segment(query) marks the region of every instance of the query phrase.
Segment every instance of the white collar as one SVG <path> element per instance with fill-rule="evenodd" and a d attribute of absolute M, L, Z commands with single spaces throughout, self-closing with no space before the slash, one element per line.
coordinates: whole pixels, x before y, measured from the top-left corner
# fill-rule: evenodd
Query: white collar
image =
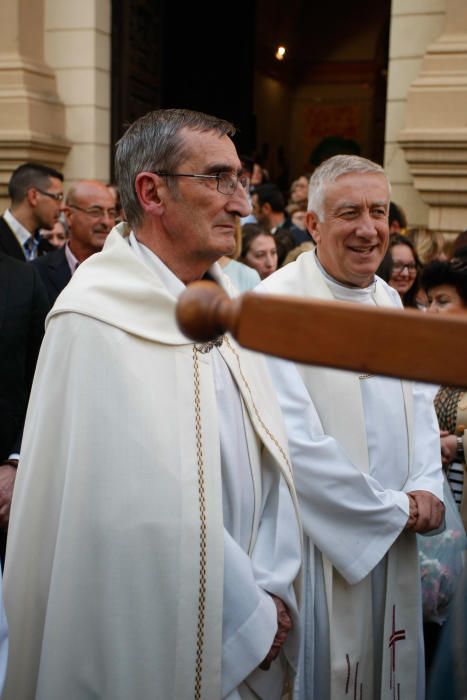
<path fill-rule="evenodd" d="M 335 298 L 342 301 L 352 301 L 358 303 L 369 303 L 376 304 L 374 297 L 376 289 L 377 278 L 375 277 L 369 286 L 362 288 L 344 284 L 338 281 L 327 272 L 321 263 L 317 255 L 316 251 L 314 251 L 315 259 L 318 268 L 324 277 L 329 288 Z"/>

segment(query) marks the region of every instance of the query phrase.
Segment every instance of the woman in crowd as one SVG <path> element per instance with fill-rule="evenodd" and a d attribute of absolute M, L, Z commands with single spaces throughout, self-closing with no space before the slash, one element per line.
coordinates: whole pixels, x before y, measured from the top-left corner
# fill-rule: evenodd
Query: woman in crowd
<path fill-rule="evenodd" d="M 307 175 L 302 175 L 292 182 L 290 189 L 289 204 L 306 204 L 308 199 L 308 195 L 309 179 Z"/>
<path fill-rule="evenodd" d="M 440 387 L 434 401 L 441 432 L 442 459 L 455 500 L 460 510 L 464 525 L 467 529 L 467 490 L 465 486 L 467 435 L 467 392 L 464 388 L 450 387 Z M 451 261 L 435 261 L 425 268 L 421 277 L 422 285 L 427 294 L 429 304 L 428 313 L 460 313 L 467 314 L 467 247 L 459 250 Z"/>
<path fill-rule="evenodd" d="M 286 210 L 291 220 L 292 224 L 296 226 L 302 230 L 306 230 L 306 223 L 307 207 L 305 203 L 300 204 L 296 203 L 287 205 Z"/>
<path fill-rule="evenodd" d="M 455 239 L 452 244 L 451 249 L 451 254 L 447 257 L 453 257 L 457 255 L 457 251 L 467 246 L 467 230 L 463 230 L 465 231 L 460 232 Z"/>
<path fill-rule="evenodd" d="M 399 293 L 404 307 L 419 308 L 417 301 L 417 294 L 419 291 L 419 276 L 420 264 L 413 245 L 405 236 L 398 234 L 392 234 L 390 238 L 389 248 L 392 256 L 392 270 L 389 285 L 395 289 Z"/>
<path fill-rule="evenodd" d="M 49 246 L 49 251 L 55 250 L 64 246 L 68 238 L 69 233 L 68 230 L 68 226 L 64 214 L 62 213 L 51 230 L 41 229 L 40 233 L 42 239 L 46 240 Z"/>
<path fill-rule="evenodd" d="M 407 227 L 407 219 L 404 212 L 400 206 L 391 201 L 390 203 L 389 210 L 388 218 L 389 222 L 389 230 L 391 234 L 396 233 L 404 235 L 406 231 Z"/>
<path fill-rule="evenodd" d="M 253 165 L 251 177 L 250 181 L 250 185 L 254 187 L 270 182 L 268 171 L 264 168 L 257 162 L 255 161 Z"/>
<path fill-rule="evenodd" d="M 237 216 L 235 231 L 235 250 L 231 256 L 222 256 L 218 261 L 224 272 L 230 279 L 238 291 L 242 293 L 251 290 L 261 282 L 260 277 L 257 271 L 251 267 L 243 263 L 238 260 L 242 250 L 242 229 L 240 222 Z"/>
<path fill-rule="evenodd" d="M 425 658 L 428 677 L 432 671 L 434 657 L 439 647 L 442 629 L 447 615 L 449 624 L 449 614 L 446 610 L 452 590 L 452 581 L 456 580 L 458 573 L 452 551 L 459 536 L 450 541 L 448 534 L 453 527 L 454 522 L 449 513 L 449 505 L 446 501 L 447 512 L 446 519 L 446 530 L 440 537 L 446 538 L 436 545 L 437 538 L 429 538 L 420 544 L 422 555 L 421 563 L 422 581 L 427 588 L 428 611 L 424 611 Z M 467 393 L 464 387 L 441 386 L 436 393 L 434 403 L 440 430 L 442 463 L 451 490 L 465 529 L 467 525 L 467 489 L 465 485 L 467 434 Z M 428 313 L 467 313 L 467 247 L 461 255 L 450 262 L 435 260 L 424 269 L 421 275 L 421 284 L 427 294 L 428 302 Z"/>
<path fill-rule="evenodd" d="M 246 224 L 243 229 L 242 251 L 239 260 L 252 268 L 256 269 L 262 279 L 266 278 L 276 270 L 278 265 L 278 256 L 276 242 L 274 236 L 256 224 Z"/>
<path fill-rule="evenodd" d="M 440 232 L 436 232 L 426 228 L 421 227 L 419 228 L 412 228 L 407 231 L 407 238 L 413 244 L 420 262 L 422 266 L 428 265 L 434 260 L 448 260 L 444 250 L 445 246 L 445 241 L 443 236 Z"/>

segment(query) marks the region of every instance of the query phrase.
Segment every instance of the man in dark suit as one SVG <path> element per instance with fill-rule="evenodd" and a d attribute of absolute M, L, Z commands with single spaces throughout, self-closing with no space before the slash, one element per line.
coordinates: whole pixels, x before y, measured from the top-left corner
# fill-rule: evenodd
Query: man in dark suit
<path fill-rule="evenodd" d="M 11 501 L 20 451 L 23 427 L 30 390 L 40 346 L 44 331 L 44 321 L 50 306 L 47 297 L 46 291 L 35 268 L 0 253 L 0 456 L 0 557 L 3 565 L 5 551 L 6 537 Z"/>
<path fill-rule="evenodd" d="M 68 192 L 64 209 L 69 229 L 69 241 L 60 249 L 40 257 L 33 261 L 46 287 L 51 305 L 53 305 L 58 295 L 66 285 L 79 264 L 94 253 L 101 250 L 108 234 L 114 225 L 117 212 L 113 195 L 106 185 L 94 180 L 82 180 L 71 186 Z"/>
<path fill-rule="evenodd" d="M 292 223 L 285 208 L 285 202 L 282 193 L 276 185 L 267 183 L 254 188 L 252 195 L 252 209 L 258 223 L 269 231 L 274 235 L 281 233 L 288 232 L 295 246 L 297 246 L 306 241 L 312 241 L 308 232 L 300 229 Z"/>
<path fill-rule="evenodd" d="M 59 171 L 44 165 L 36 163 L 24 163 L 13 172 L 8 185 L 8 190 L 11 201 L 10 206 L 0 219 L 0 251 L 12 257 L 22 261 L 35 259 L 38 255 L 50 249 L 46 241 L 41 241 L 39 233 L 40 228 L 51 230 L 58 218 L 62 207 L 63 193 L 63 176 Z"/>

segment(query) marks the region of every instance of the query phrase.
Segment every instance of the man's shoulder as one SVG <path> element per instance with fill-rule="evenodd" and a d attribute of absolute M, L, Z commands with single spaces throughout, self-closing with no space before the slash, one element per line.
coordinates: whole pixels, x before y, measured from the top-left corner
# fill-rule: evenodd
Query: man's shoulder
<path fill-rule="evenodd" d="M 301 254 L 296 261 L 290 263 L 281 268 L 261 282 L 257 290 L 261 292 L 277 294 L 303 295 L 305 291 L 302 287 L 305 280 L 309 283 L 309 278 L 315 265 L 314 260 L 314 251 L 309 251 Z"/>
<path fill-rule="evenodd" d="M 17 239 L 15 234 L 3 216 L 0 216 L 0 251 L 2 251 L 8 255 L 15 258 L 21 262 L 25 262 L 25 259 L 22 247 Z"/>
<path fill-rule="evenodd" d="M 0 251 L 0 273 L 7 271 L 11 273 L 16 277 L 20 279 L 33 279 L 36 273 L 32 268 L 32 266 L 4 252 Z"/>
<path fill-rule="evenodd" d="M 403 308 L 399 293 L 386 282 L 381 278 L 376 275 L 375 277 L 377 289 L 379 286 L 379 290 L 386 294 L 393 306 L 400 308 Z"/>
<path fill-rule="evenodd" d="M 6 285 L 10 289 L 17 304 L 21 303 L 32 304 L 45 302 L 47 297 L 45 287 L 37 270 L 29 263 L 23 262 L 8 255 L 0 253 L 0 281 L 2 286 Z"/>
<path fill-rule="evenodd" d="M 21 245 L 19 242 L 13 229 L 3 215 L 0 218 L 0 249 L 4 251 L 8 255 L 12 255 L 12 251 L 17 248 L 22 251 Z"/>
<path fill-rule="evenodd" d="M 10 234 L 14 235 L 13 231 L 6 220 L 2 214 L 0 217 L 0 232 L 10 233 Z"/>
<path fill-rule="evenodd" d="M 66 262 L 66 256 L 64 247 L 47 253 L 38 257 L 32 261 L 32 265 L 40 269 L 43 269 L 49 267 L 55 267 L 61 264 Z"/>
<path fill-rule="evenodd" d="M 294 242 L 297 246 L 305 242 L 312 241 L 311 237 L 308 231 L 302 229 L 290 222 L 290 224 L 284 228 L 289 231 L 292 237 Z"/>

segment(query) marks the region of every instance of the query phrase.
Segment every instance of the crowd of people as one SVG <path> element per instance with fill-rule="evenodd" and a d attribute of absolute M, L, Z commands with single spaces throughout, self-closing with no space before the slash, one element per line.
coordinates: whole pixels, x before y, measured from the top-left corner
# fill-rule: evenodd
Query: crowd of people
<path fill-rule="evenodd" d="M 0 286 L 4 290 L 0 342 L 0 400 L 3 410 L 0 446 L 0 520 L 5 609 L 0 614 L 0 671 L 4 700 L 177 699 L 280 700 L 286 691 L 297 700 L 425 698 L 427 670 L 444 643 L 422 623 L 423 583 L 419 561 L 420 542 L 443 530 L 445 483 L 450 488 L 464 527 L 467 523 L 467 491 L 464 487 L 467 411 L 465 387 L 429 387 L 390 378 L 303 365 L 247 352 L 227 335 L 205 343 L 190 343 L 175 324 L 176 303 L 187 284 L 200 279 L 215 281 L 232 296 L 248 290 L 277 295 L 440 313 L 467 313 L 467 252 L 464 233 L 450 246 L 438 232 L 409 228 L 403 211 L 391 201 L 389 183 L 382 166 L 354 154 L 329 157 L 282 192 L 259 163 L 235 152 L 232 124 L 212 116 L 181 109 L 153 111 L 132 124 L 116 146 L 116 183 L 81 180 L 64 189 L 62 173 L 48 166 L 28 162 L 15 169 L 9 181 L 10 206 L 0 219 Z"/>

